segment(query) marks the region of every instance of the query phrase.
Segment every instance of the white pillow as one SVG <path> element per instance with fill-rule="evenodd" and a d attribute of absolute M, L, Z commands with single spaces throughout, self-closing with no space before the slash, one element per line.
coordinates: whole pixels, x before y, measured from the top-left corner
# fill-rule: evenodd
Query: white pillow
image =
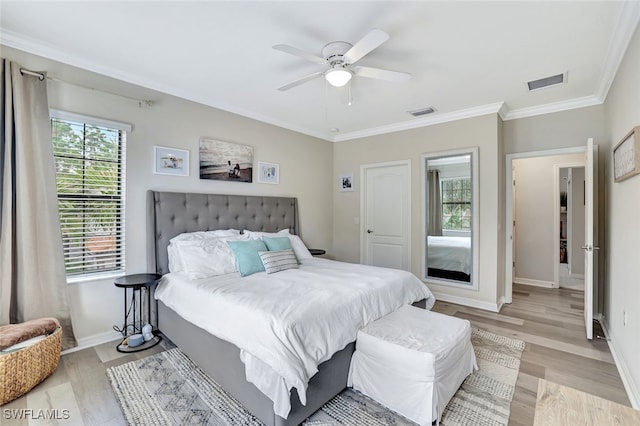
<path fill-rule="evenodd" d="M 169 247 L 169 253 L 173 253 L 173 261 L 170 265 L 170 272 L 184 271 L 192 279 L 197 279 L 236 272 L 237 268 L 235 264 L 235 255 L 226 241 L 246 240 L 247 236 L 238 235 L 234 236 L 172 242 Z"/>
<path fill-rule="evenodd" d="M 243 235 L 247 235 L 250 238 L 261 238 L 264 236 L 279 237 L 288 236 L 291 242 L 292 247 L 294 252 L 296 256 L 299 260 L 308 259 L 313 257 L 299 236 L 290 233 L 288 227 L 275 233 L 257 232 L 255 231 L 243 230 Z"/>
<path fill-rule="evenodd" d="M 209 238 L 214 238 L 234 236 L 240 235 L 240 231 L 235 229 L 227 229 L 223 230 L 199 231 L 183 233 L 171 239 L 170 242 L 183 241 L 188 241 L 199 240 Z"/>
<path fill-rule="evenodd" d="M 227 229 L 223 230 L 203 231 L 188 232 L 180 234 L 171 239 L 170 238 L 170 243 L 167 249 L 168 253 L 168 267 L 170 272 L 178 272 L 184 270 L 182 263 L 176 250 L 176 245 L 172 244 L 174 243 L 186 241 L 198 241 L 209 238 L 214 238 L 238 236 L 240 235 L 240 231 L 235 229 Z"/>
<path fill-rule="evenodd" d="M 264 236 L 281 237 L 287 235 L 291 235 L 288 228 L 286 228 L 281 230 L 276 233 L 272 233 L 255 231 L 243 230 L 243 235 L 248 235 L 251 239 L 262 238 L 262 236 Z"/>
<path fill-rule="evenodd" d="M 292 249 L 285 249 L 287 250 L 273 251 L 259 251 L 258 253 L 265 269 L 266 273 L 269 274 L 289 269 L 297 269 L 298 265 L 297 260 Z"/>
<path fill-rule="evenodd" d="M 292 247 L 298 259 L 302 260 L 305 259 L 309 259 L 313 257 L 304 243 L 298 235 L 289 234 L 288 236 L 291 242 Z"/>

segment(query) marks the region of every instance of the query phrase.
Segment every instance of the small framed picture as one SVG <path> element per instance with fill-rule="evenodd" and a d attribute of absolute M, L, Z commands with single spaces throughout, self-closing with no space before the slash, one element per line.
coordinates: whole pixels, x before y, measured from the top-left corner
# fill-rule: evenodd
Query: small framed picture
<path fill-rule="evenodd" d="M 339 188 L 341 192 L 349 192 L 354 191 L 354 185 L 353 174 L 351 173 L 352 174 L 347 174 L 339 176 Z"/>
<path fill-rule="evenodd" d="M 275 184 L 279 184 L 279 164 L 274 163 L 262 162 L 258 162 L 258 182 L 261 183 Z"/>
<path fill-rule="evenodd" d="M 178 176 L 189 176 L 189 151 L 173 148 L 158 146 L 154 146 L 154 167 L 153 172 L 156 174 L 162 174 Z"/>

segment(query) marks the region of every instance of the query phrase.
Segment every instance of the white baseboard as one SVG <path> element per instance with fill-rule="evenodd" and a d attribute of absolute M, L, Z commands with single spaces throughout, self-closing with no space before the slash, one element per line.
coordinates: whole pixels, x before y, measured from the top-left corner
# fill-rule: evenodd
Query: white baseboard
<path fill-rule="evenodd" d="M 528 285 L 547 288 L 555 288 L 555 283 L 553 282 L 524 278 L 514 277 L 512 282 L 519 284 Z"/>
<path fill-rule="evenodd" d="M 633 408 L 639 411 L 640 407 L 640 391 L 638 387 L 635 383 L 625 363 L 623 358 L 620 357 L 615 348 L 615 344 L 608 330 L 605 319 L 602 315 L 599 314 L 593 317 L 599 320 L 602 326 L 606 339 L 625 389 L 625 390 Z"/>
<path fill-rule="evenodd" d="M 448 302 L 471 307 L 489 311 L 494 312 L 498 312 L 504 302 L 504 298 L 501 298 L 500 303 L 494 303 L 482 301 L 442 293 L 434 292 L 433 293 L 436 299 L 444 302 Z"/>
<path fill-rule="evenodd" d="M 77 340 L 78 346 L 62 351 L 61 355 L 65 355 L 71 353 L 88 348 L 102 344 L 120 339 L 122 339 L 122 334 L 118 332 L 114 331 L 109 331 L 104 333 L 98 334 L 83 338 Z"/>

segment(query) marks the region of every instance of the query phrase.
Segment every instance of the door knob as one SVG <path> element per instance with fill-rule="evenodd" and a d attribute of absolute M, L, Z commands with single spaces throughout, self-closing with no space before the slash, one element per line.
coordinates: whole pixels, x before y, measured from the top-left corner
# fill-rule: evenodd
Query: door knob
<path fill-rule="evenodd" d="M 366 232 L 370 234 L 371 233 L 373 233 L 373 231 L 369 229 L 368 228 Z"/>

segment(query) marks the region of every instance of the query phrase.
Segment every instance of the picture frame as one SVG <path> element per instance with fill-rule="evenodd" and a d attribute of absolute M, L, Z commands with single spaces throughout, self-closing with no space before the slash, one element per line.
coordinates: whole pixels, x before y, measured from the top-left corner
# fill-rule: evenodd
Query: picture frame
<path fill-rule="evenodd" d="M 217 180 L 233 182 L 240 182 L 251 183 L 253 179 L 253 147 L 246 145 L 230 142 L 221 141 L 207 138 L 201 138 L 199 142 L 199 173 L 200 179 Z"/>
<path fill-rule="evenodd" d="M 279 184 L 279 175 L 280 177 L 279 168 L 279 164 L 267 162 L 258 162 L 258 183 L 275 184 Z"/>
<path fill-rule="evenodd" d="M 354 190 L 354 177 L 353 173 L 349 173 L 351 174 L 344 174 L 339 177 L 339 188 L 340 192 L 353 192 Z"/>
<path fill-rule="evenodd" d="M 153 167 L 153 173 L 158 174 L 178 176 L 189 176 L 189 151 L 170 147 L 158 146 L 154 146 Z"/>
<path fill-rule="evenodd" d="M 616 184 L 640 173 L 640 126 L 637 126 L 624 136 L 620 142 L 613 148 L 613 158 L 614 180 Z"/>

